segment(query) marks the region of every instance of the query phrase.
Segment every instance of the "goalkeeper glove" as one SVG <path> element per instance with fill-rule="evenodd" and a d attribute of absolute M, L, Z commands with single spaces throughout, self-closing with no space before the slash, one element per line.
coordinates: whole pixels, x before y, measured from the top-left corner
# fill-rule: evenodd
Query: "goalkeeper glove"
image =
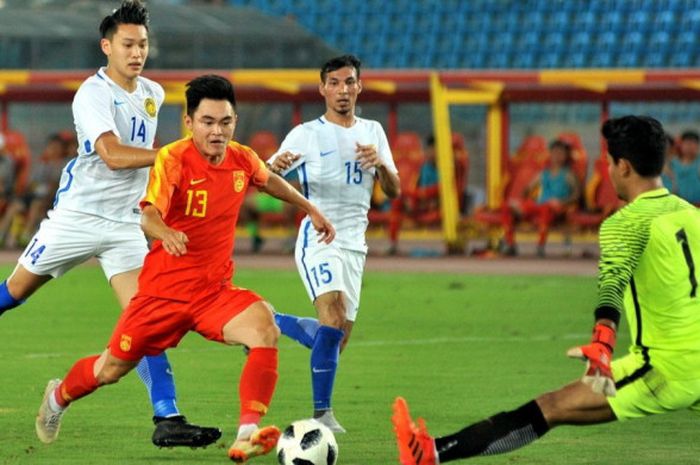
<path fill-rule="evenodd" d="M 609 397 L 613 397 L 616 393 L 615 384 L 612 376 L 610 364 L 615 343 L 616 331 L 611 327 L 601 323 L 597 323 L 594 327 L 592 339 L 591 343 L 587 345 L 570 349 L 567 353 L 568 357 L 578 358 L 587 361 L 587 367 L 582 380 L 585 384 L 589 385 L 594 392 L 603 394 Z"/>

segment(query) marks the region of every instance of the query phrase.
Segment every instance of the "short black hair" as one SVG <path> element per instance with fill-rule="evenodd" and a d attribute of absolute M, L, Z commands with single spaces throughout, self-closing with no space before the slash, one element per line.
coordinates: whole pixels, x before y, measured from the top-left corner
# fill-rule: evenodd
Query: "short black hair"
<path fill-rule="evenodd" d="M 191 118 L 201 102 L 204 98 L 215 100 L 225 100 L 229 101 L 235 111 L 236 105 L 235 92 L 232 83 L 227 79 L 221 76 L 211 74 L 199 76 L 186 84 L 186 93 L 187 113 Z"/>
<path fill-rule="evenodd" d="M 328 73 L 335 71 L 344 67 L 351 67 L 356 70 L 357 78 L 360 79 L 361 67 L 361 62 L 355 55 L 345 55 L 333 58 L 324 63 L 320 72 L 321 81 L 325 84 Z"/>
<path fill-rule="evenodd" d="M 128 24 L 143 25 L 148 31 L 149 19 L 149 14 L 145 6 L 138 0 L 124 0 L 119 7 L 103 19 L 99 27 L 101 38 L 106 38 L 111 40 L 117 29 L 120 24 Z"/>
<path fill-rule="evenodd" d="M 700 142 L 700 136 L 697 131 L 691 130 L 685 130 L 681 135 L 681 140 L 693 140 L 696 142 Z"/>
<path fill-rule="evenodd" d="M 638 174 L 643 177 L 655 177 L 660 175 L 663 169 L 667 141 L 665 132 L 660 122 L 652 117 L 629 115 L 606 121 L 602 127 L 602 134 L 607 141 L 608 152 L 616 163 L 622 158 L 627 159 Z"/>

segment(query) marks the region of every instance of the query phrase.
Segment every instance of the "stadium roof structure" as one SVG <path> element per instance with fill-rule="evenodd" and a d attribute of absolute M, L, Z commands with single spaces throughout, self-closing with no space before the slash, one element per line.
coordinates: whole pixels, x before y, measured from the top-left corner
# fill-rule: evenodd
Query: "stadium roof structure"
<path fill-rule="evenodd" d="M 162 69 L 215 68 L 259 68 L 316 67 L 322 60 L 341 53 L 304 28 L 291 18 L 281 18 L 266 15 L 252 8 L 209 5 L 174 5 L 149 1 L 150 23 L 150 43 L 149 66 Z M 107 16 L 118 2 L 71 0 L 12 1 L 0 0 L 0 68 L 55 69 L 80 69 L 105 61 L 99 47 L 99 19 Z"/>

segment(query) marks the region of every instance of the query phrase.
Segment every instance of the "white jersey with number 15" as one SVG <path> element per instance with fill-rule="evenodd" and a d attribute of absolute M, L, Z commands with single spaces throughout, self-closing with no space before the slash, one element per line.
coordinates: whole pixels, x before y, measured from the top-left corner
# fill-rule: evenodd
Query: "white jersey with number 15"
<path fill-rule="evenodd" d="M 363 170 L 357 158 L 356 143 L 375 146 L 379 156 L 389 171 L 397 172 L 384 130 L 377 121 L 358 118 L 353 126 L 346 128 L 328 121 L 323 116 L 314 120 L 297 126 L 287 135 L 278 152 L 270 161 L 280 153 L 288 151 L 301 156 L 284 174 L 296 169 L 302 188 L 302 193 L 327 216 L 336 228 L 336 244 L 342 248 L 366 252 L 367 248 L 365 234 L 368 223 L 367 213 L 369 209 L 375 179 L 376 169 Z"/>

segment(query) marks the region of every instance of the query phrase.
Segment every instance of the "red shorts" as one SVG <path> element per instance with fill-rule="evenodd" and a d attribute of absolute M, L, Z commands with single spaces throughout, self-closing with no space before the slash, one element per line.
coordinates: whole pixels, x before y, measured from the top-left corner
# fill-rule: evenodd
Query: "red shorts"
<path fill-rule="evenodd" d="M 256 302 L 263 300 L 258 294 L 243 288 L 225 287 L 216 291 L 197 296 L 189 302 L 184 302 L 137 294 L 130 302 L 118 321 L 108 346 L 112 355 L 120 359 L 137 361 L 144 356 L 160 354 L 168 348 L 175 347 L 189 330 L 195 331 L 207 339 L 223 343 L 223 327 L 234 317 Z"/>

